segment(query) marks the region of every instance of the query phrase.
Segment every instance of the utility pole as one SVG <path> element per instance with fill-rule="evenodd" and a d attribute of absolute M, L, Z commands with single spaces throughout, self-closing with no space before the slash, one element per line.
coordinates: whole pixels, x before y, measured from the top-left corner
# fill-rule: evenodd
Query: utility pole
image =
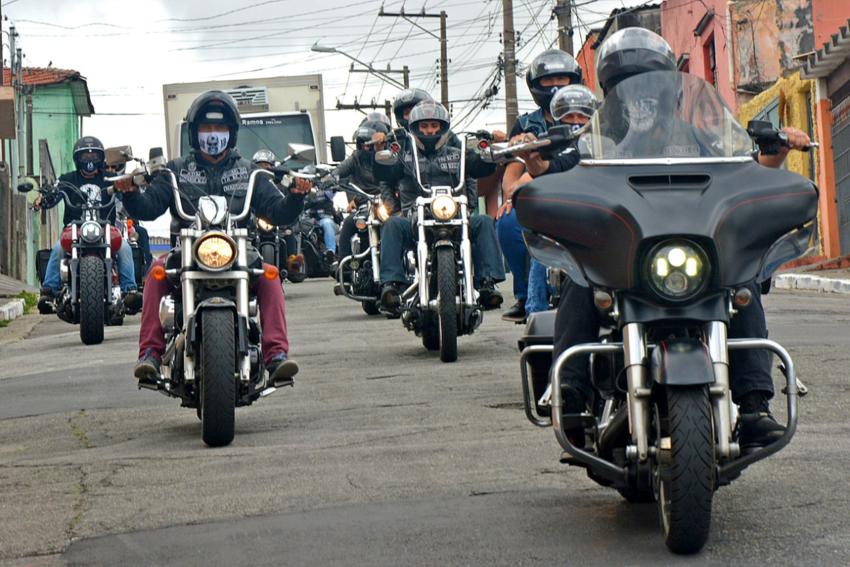
<path fill-rule="evenodd" d="M 338 101 L 336 105 L 336 110 L 356 110 L 365 113 L 365 109 L 376 110 L 383 109 L 389 119 L 392 115 L 392 104 L 390 100 L 385 100 L 383 105 L 376 103 L 374 100 L 370 103 L 361 103 L 355 97 L 354 104 L 344 104 Z"/>
<path fill-rule="evenodd" d="M 401 70 L 395 69 L 391 69 L 388 63 L 386 70 L 380 70 L 381 75 L 398 74 L 403 74 L 403 82 L 404 88 L 409 88 L 409 68 L 406 64 Z M 353 62 L 350 68 L 350 73 L 364 73 L 375 74 L 375 69 L 355 69 Z"/>
<path fill-rule="evenodd" d="M 513 19 L 513 15 L 512 0 L 503 0 L 503 40 L 505 93 L 506 111 L 506 128 L 510 131 L 517 119 L 518 113 L 518 108 L 516 74 L 515 33 Z"/>
<path fill-rule="evenodd" d="M 571 4 L 571 0 L 556 0 L 556 6 L 554 10 L 558 23 L 558 34 L 559 48 L 571 55 L 574 55 L 573 40 L 572 42 L 573 31 L 571 14 L 572 10 Z"/>
<path fill-rule="evenodd" d="M 439 13 L 425 13 L 424 8 L 418 13 L 406 13 L 403 8 L 397 13 L 393 13 L 385 12 L 382 6 L 379 12 L 379 17 L 399 17 L 406 20 L 412 24 L 440 41 L 440 72 L 441 94 L 441 103 L 448 109 L 449 105 L 448 82 L 448 65 L 447 42 L 447 14 L 444 10 Z M 411 18 L 440 18 L 440 34 L 439 36 L 415 22 Z"/>

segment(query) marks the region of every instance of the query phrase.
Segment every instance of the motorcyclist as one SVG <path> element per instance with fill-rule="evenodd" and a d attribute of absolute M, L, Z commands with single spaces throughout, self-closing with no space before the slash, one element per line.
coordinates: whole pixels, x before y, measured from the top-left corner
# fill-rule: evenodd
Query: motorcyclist
<path fill-rule="evenodd" d="M 325 249 L 325 261 L 328 266 L 332 265 L 336 260 L 337 241 L 336 243 L 337 227 L 336 217 L 337 215 L 333 199 L 334 194 L 332 190 L 325 187 L 318 187 L 315 191 L 308 194 L 304 201 L 304 208 L 306 213 L 317 219 L 318 223 L 322 230 L 323 241 Z"/>
<path fill-rule="evenodd" d="M 743 449 L 767 445 L 782 436 L 785 428 L 776 422 L 770 412 L 769 401 L 773 395 L 770 356 L 765 350 L 739 350 L 730 352 L 730 384 L 734 402 L 740 406 L 741 414 L 740 444 Z M 654 71 L 677 71 L 673 50 L 663 38 L 644 28 L 626 28 L 615 33 L 603 44 L 597 54 L 597 78 L 607 96 L 617 84 L 627 78 Z M 555 323 L 553 356 L 557 357 L 569 347 L 579 344 L 597 341 L 600 327 L 600 315 L 594 304 L 592 288 L 580 286 L 567 279 L 563 287 Z M 584 412 L 593 397 L 588 370 L 588 356 L 576 356 L 567 362 L 564 373 L 564 387 L 565 413 L 575 414 Z M 752 284 L 750 288 L 755 298 L 748 307 L 739 308 L 736 316 L 730 319 L 729 338 L 767 338 L 767 330 L 759 286 Z M 785 128 L 791 148 L 800 149 L 809 146 L 808 136 L 794 128 Z M 785 148 L 780 157 L 760 155 L 755 157 L 761 164 L 770 167 L 779 167 L 789 150 Z M 567 432 L 572 436 L 577 432 Z"/>
<path fill-rule="evenodd" d="M 73 148 L 73 158 L 76 169 L 61 175 L 58 182 L 73 185 L 89 199 L 99 203 L 107 203 L 112 197 L 106 189 L 113 184 L 106 181 L 105 150 L 100 140 L 92 136 L 84 136 L 77 140 Z M 130 314 L 137 313 L 141 305 L 142 297 L 137 291 L 132 251 L 127 241 L 122 239 L 122 244 L 116 256 L 120 285 L 124 300 L 125 307 Z M 52 249 L 45 273 L 39 304 L 39 312 L 46 313 L 51 311 L 50 304 L 61 286 L 60 271 L 60 262 L 65 254 L 58 240 Z M 62 225 L 66 226 L 80 219 L 82 214 L 82 196 L 69 190 L 65 192 L 72 203 L 66 203 Z M 36 208 L 48 209 L 57 205 L 61 200 L 59 193 L 53 193 L 47 198 L 38 197 L 34 204 Z M 114 225 L 116 218 L 116 210 L 113 206 L 99 211 L 99 217 Z"/>
<path fill-rule="evenodd" d="M 258 167 L 267 170 L 272 170 L 277 163 L 277 159 L 275 155 L 271 150 L 265 149 L 259 149 L 252 157 L 252 163 Z"/>
<path fill-rule="evenodd" d="M 514 138 L 519 134 L 528 133 L 538 136 L 544 133 L 554 122 L 550 112 L 550 103 L 556 91 L 563 86 L 582 83 L 581 68 L 571 55 L 558 49 L 551 49 L 543 52 L 533 59 L 526 74 L 526 83 L 538 108 L 532 112 L 520 116 L 512 127 L 509 137 Z M 519 322 L 525 320 L 528 295 L 528 267 L 530 259 L 522 235 L 522 229 L 517 221 L 516 213 L 512 209 L 511 197 L 515 188 L 520 184 L 524 171 L 523 165 L 519 163 L 512 163 L 507 166 L 502 180 L 503 204 L 498 213 L 497 231 L 500 244 L 513 274 L 513 290 L 516 301 L 501 317 L 505 320 Z"/>
<path fill-rule="evenodd" d="M 344 183 L 350 181 L 367 193 L 374 195 L 381 195 L 381 186 L 375 174 L 375 152 L 383 150 L 385 145 L 383 139 L 390 131 L 388 124 L 382 120 L 362 122 L 353 135 L 356 150 L 335 168 L 333 175 Z M 354 214 L 350 214 L 343 222 L 340 230 L 339 253 L 340 259 L 351 255 L 351 239 L 356 231 Z M 365 202 L 366 198 L 353 192 L 348 192 L 349 203 L 348 211 L 353 212 Z"/>
<path fill-rule="evenodd" d="M 571 132 L 576 133 L 590 120 L 598 107 L 598 100 L 591 90 L 582 85 L 568 85 L 557 90 L 550 103 L 550 113 L 555 123 L 569 126 Z M 534 177 L 542 175 L 567 171 L 579 163 L 580 159 L 576 141 L 554 156 L 544 159 L 539 152 L 524 152 L 516 156 L 525 161 L 527 175 Z M 532 258 L 528 273 L 528 295 L 525 307 L 526 316 L 549 309 L 549 288 L 546 266 Z M 511 141 L 512 145 L 535 140 L 536 136 L 531 132 L 516 135 Z"/>
<path fill-rule="evenodd" d="M 190 154 L 168 162 L 166 167 L 175 173 L 185 209 L 194 211 L 200 197 L 206 195 L 229 195 L 233 211 L 241 211 L 250 173 L 256 166 L 239 155 L 235 148 L 240 119 L 235 101 L 222 91 L 208 91 L 197 97 L 188 110 L 186 117 L 192 150 Z M 286 325 L 284 295 L 278 280 L 259 278 L 256 284 L 256 294 L 259 304 L 262 327 L 262 351 L 272 384 L 287 382 L 298 372 L 298 364 L 287 358 L 289 347 Z M 134 371 L 135 377 L 142 381 L 154 381 L 158 375 L 165 342 L 158 315 L 160 300 L 172 289 L 168 281 L 157 281 L 150 276 L 146 279 L 140 336 L 139 359 Z M 282 195 L 269 179 L 260 177 L 256 182 L 252 199 L 252 209 L 275 224 L 284 225 L 293 222 L 303 208 L 303 195 L 310 190 L 310 182 L 298 179 L 289 196 Z M 161 175 L 153 179 L 144 193 L 136 191 L 132 178 L 116 182 L 116 188 L 124 193 L 124 203 L 130 213 L 143 220 L 154 220 L 171 208 L 172 218 L 177 218 L 171 183 Z M 164 257 L 154 263 L 164 266 Z"/>
<path fill-rule="evenodd" d="M 416 236 L 414 226 L 415 200 L 423 194 L 416 178 L 412 149 L 401 153 L 399 162 L 392 168 L 394 183 L 384 184 L 383 201 L 392 212 L 401 211 L 402 216 L 393 216 L 382 227 L 381 279 L 382 287 L 382 306 L 391 314 L 397 313 L 401 306 L 401 292 L 406 285 L 406 276 L 403 265 L 403 254 L 415 246 Z M 442 105 L 433 101 L 418 103 L 409 114 L 409 125 L 419 152 L 419 165 L 424 186 L 449 185 L 458 186 L 461 160 L 466 158 L 466 190 L 470 211 L 474 212 L 477 204 L 476 188 L 470 182 L 473 178 L 491 175 L 495 169 L 494 165 L 483 162 L 474 150 L 468 150 L 465 157 L 458 148 L 447 144 L 451 134 L 449 114 Z M 473 215 L 469 218 L 474 269 L 474 283 L 479 292 L 479 302 L 485 310 L 498 308 L 504 299 L 494 285 L 505 279 L 503 261 L 496 240 L 493 219 L 485 215 Z"/>

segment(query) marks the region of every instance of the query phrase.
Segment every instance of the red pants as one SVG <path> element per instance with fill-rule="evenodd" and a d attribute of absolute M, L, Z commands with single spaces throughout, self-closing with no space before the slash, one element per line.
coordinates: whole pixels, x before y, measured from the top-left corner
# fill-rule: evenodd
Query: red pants
<path fill-rule="evenodd" d="M 262 346 L 264 362 L 268 364 L 273 357 L 281 353 L 288 354 L 289 348 L 285 315 L 285 299 L 279 279 L 269 280 L 261 275 L 256 284 L 256 292 L 261 316 L 262 334 Z M 160 357 L 164 354 L 166 344 L 159 318 L 159 303 L 172 289 L 168 280 L 160 281 L 153 280 L 150 270 L 146 279 L 143 296 L 143 305 L 139 343 L 139 357 L 143 356 L 149 348 Z M 164 265 L 165 255 L 153 262 L 151 266 Z"/>

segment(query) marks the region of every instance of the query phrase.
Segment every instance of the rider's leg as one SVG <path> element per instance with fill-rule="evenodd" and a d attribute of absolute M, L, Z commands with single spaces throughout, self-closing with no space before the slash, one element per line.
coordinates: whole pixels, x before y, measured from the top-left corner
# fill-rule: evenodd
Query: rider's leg
<path fill-rule="evenodd" d="M 54 294 L 61 287 L 60 268 L 61 259 L 65 256 L 59 240 L 53 247 L 45 271 L 44 280 L 41 287 L 51 290 Z"/>
<path fill-rule="evenodd" d="M 351 246 L 351 239 L 354 235 L 356 231 L 354 216 L 354 214 L 350 214 L 343 222 L 340 230 L 339 241 L 339 258 L 341 259 L 351 255 L 352 251 Z"/>
<path fill-rule="evenodd" d="M 537 312 L 548 310 L 549 306 L 549 289 L 546 266 L 532 258 L 528 278 L 528 296 L 526 301 L 525 310 L 528 315 Z"/>
<path fill-rule="evenodd" d="M 159 308 L 161 299 L 169 293 L 170 287 L 168 280 L 158 281 L 152 278 L 152 270 L 147 273 L 144 289 L 141 322 L 139 337 L 139 360 L 134 371 L 135 377 L 141 380 L 154 380 L 158 375 L 162 356 L 165 350 L 166 344 L 159 317 Z M 166 257 L 164 256 L 153 262 L 152 267 L 158 266 L 164 266 Z"/>
<path fill-rule="evenodd" d="M 393 283 L 406 283 L 407 277 L 404 270 L 403 258 L 406 251 L 412 249 L 415 244 L 413 229 L 410 221 L 406 217 L 393 216 L 383 225 L 381 236 L 380 279 L 382 284 Z"/>
<path fill-rule="evenodd" d="M 126 240 L 122 238 L 122 243 L 115 257 L 119 274 L 120 285 L 122 293 L 127 293 L 128 291 L 136 289 L 135 273 L 135 269 L 133 260 L 132 249 Z"/>
<path fill-rule="evenodd" d="M 527 297 L 528 255 L 526 246 L 522 236 L 522 227 L 518 224 L 515 209 L 508 214 L 503 215 L 496 224 L 498 239 L 501 249 L 507 261 L 513 276 L 513 293 L 516 300 L 525 302 Z"/>
<path fill-rule="evenodd" d="M 319 225 L 322 226 L 324 242 L 326 250 L 336 253 L 336 225 L 331 217 L 322 217 L 319 221 Z"/>
<path fill-rule="evenodd" d="M 579 344 L 599 341 L 600 317 L 593 300 L 593 291 L 588 287 L 583 287 L 567 279 L 562 288 L 562 292 L 557 311 L 554 330 L 554 341 L 553 364 L 559 355 L 571 347 Z M 565 412 L 570 413 L 580 413 L 593 396 L 589 372 L 589 355 L 573 356 L 565 365 L 562 380 L 567 389 L 565 400 Z"/>
<path fill-rule="evenodd" d="M 486 215 L 476 215 L 470 218 L 472 258 L 474 269 L 474 279 L 476 286 L 480 286 L 483 281 L 488 279 L 497 283 L 505 280 L 504 262 L 498 246 L 495 224 L 492 218 Z"/>
<path fill-rule="evenodd" d="M 282 287 L 278 279 L 269 279 L 261 275 L 255 287 L 261 316 L 263 360 L 268 365 L 272 358 L 280 354 L 288 355 L 289 346 L 285 313 L 285 299 Z"/>

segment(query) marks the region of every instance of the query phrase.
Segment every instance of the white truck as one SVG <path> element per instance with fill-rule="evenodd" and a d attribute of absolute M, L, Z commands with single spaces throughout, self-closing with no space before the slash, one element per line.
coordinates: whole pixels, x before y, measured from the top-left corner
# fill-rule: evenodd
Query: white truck
<path fill-rule="evenodd" d="M 189 106 L 198 95 L 209 90 L 221 90 L 231 95 L 239 106 L 242 122 L 237 140 L 237 149 L 242 156 L 249 160 L 258 149 L 271 149 L 280 160 L 287 155 L 289 142 L 315 146 L 318 162 L 325 162 L 326 149 L 323 90 L 321 74 L 209 81 L 205 82 L 163 84 L 163 96 L 167 138 L 167 151 L 169 159 L 189 153 L 188 132 L 184 119 Z"/>

